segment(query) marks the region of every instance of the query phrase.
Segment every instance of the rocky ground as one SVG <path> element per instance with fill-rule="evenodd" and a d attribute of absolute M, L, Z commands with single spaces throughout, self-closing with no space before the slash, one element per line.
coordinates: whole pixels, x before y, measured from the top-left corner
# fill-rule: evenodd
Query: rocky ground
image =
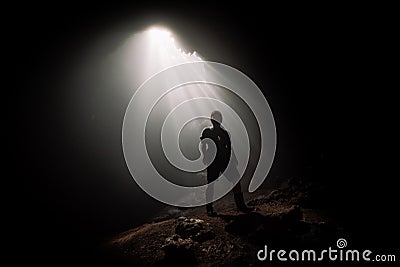
<path fill-rule="evenodd" d="M 256 196 L 248 196 L 248 204 L 256 207 L 253 212 L 246 214 L 237 212 L 231 195 L 216 203 L 215 208 L 218 213 L 218 217 L 207 217 L 204 208 L 186 209 L 182 210 L 170 209 L 164 211 L 151 222 L 121 234 L 113 239 L 108 246 L 115 256 L 130 264 L 163 266 L 173 264 L 214 266 L 225 265 L 231 266 L 254 265 L 262 264 L 257 259 L 257 251 L 261 249 L 266 245 L 278 249 L 310 248 L 333 245 L 341 230 L 339 226 L 333 223 L 333 220 L 310 205 L 310 200 L 317 189 L 313 186 L 290 181 L 275 190 L 260 191 Z"/>

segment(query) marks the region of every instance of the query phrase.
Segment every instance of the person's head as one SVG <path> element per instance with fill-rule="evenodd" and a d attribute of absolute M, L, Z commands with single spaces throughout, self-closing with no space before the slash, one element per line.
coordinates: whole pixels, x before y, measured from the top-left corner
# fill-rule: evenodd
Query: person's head
<path fill-rule="evenodd" d="M 222 122 L 222 113 L 220 111 L 216 110 L 214 110 L 211 114 L 211 121 L 214 127 L 216 126 L 220 126 L 220 125 Z"/>

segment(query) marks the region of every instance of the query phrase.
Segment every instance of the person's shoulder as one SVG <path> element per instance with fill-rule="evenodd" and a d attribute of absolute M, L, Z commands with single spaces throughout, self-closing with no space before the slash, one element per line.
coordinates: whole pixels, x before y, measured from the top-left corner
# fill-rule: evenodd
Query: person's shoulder
<path fill-rule="evenodd" d="M 225 128 L 221 127 L 222 132 L 228 135 L 229 137 L 229 133 Z"/>
<path fill-rule="evenodd" d="M 204 129 L 203 132 L 204 133 L 211 133 L 212 132 L 212 128 L 210 127 L 208 127 Z"/>
<path fill-rule="evenodd" d="M 205 128 L 202 133 L 201 139 L 202 137 L 202 139 L 205 138 L 210 137 L 212 134 L 212 129 L 210 128 Z"/>

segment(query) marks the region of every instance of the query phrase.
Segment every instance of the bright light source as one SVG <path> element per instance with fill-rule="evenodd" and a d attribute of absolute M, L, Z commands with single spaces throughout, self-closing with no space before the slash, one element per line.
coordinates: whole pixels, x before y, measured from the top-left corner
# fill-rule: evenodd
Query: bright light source
<path fill-rule="evenodd" d="M 170 36 L 172 35 L 171 32 L 165 29 L 153 27 L 148 30 L 148 31 L 152 39 L 161 40 L 165 39 L 163 40 L 174 39 Z"/>
<path fill-rule="evenodd" d="M 174 38 L 172 32 L 165 28 L 159 27 L 152 27 L 144 32 L 149 38 L 149 44 L 152 52 L 156 54 L 158 59 L 165 61 L 168 61 L 173 65 L 179 63 L 203 60 L 196 54 L 195 50 L 193 53 L 183 51 L 179 44 L 176 43 Z M 167 63 L 169 62 L 162 62 Z"/>
<path fill-rule="evenodd" d="M 184 63 L 199 61 L 203 61 L 199 54 L 181 44 L 177 35 L 171 30 L 161 25 L 154 25 L 139 32 L 126 39 L 122 46 L 112 55 L 112 58 L 118 66 L 111 69 L 115 73 L 119 83 L 124 83 L 124 88 L 136 88 L 147 79 L 158 72 L 172 66 Z"/>

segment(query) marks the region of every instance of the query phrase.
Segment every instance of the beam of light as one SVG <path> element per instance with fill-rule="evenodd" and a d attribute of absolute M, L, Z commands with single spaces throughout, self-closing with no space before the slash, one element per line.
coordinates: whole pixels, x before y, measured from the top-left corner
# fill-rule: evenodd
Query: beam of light
<path fill-rule="evenodd" d="M 164 27 L 156 26 L 152 26 L 143 32 L 144 36 L 148 43 L 146 55 L 147 55 L 146 64 L 146 70 L 150 73 L 155 69 L 161 70 L 178 64 L 191 62 L 198 61 L 202 61 L 202 58 L 195 51 L 191 52 L 190 51 L 186 52 L 182 47 L 182 46 L 179 42 L 175 40 L 174 35 L 170 30 Z M 189 92 L 185 92 L 177 98 L 182 101 L 190 97 Z M 170 107 L 172 107 L 172 99 L 169 99 Z M 175 77 L 171 77 L 172 80 Z M 169 98 L 168 96 L 165 97 Z"/>
<path fill-rule="evenodd" d="M 96 148 L 104 146 L 98 145 L 113 140 L 119 140 L 116 136 L 120 134 L 121 118 L 125 109 L 135 94 L 141 91 L 135 98 L 134 108 L 137 120 L 146 120 L 145 109 L 158 100 L 154 96 L 162 89 L 167 89 L 169 85 L 178 85 L 185 81 L 218 81 L 222 84 L 232 81 L 241 76 L 236 73 L 232 76 L 212 62 L 207 62 L 207 55 L 199 55 L 193 50 L 201 47 L 185 47 L 179 41 L 179 36 L 167 28 L 158 26 L 148 28 L 138 32 L 123 36 L 124 32 L 113 32 L 103 36 L 99 39 L 81 55 L 86 60 L 72 72 L 78 75 L 71 82 L 73 90 L 70 101 L 73 108 L 74 117 L 70 125 L 80 139 L 82 135 L 87 143 L 96 140 Z M 246 101 L 241 101 L 240 96 L 210 84 L 195 83 L 182 86 L 173 92 L 166 94 L 155 108 L 148 121 L 146 133 L 146 139 L 150 140 L 150 145 L 145 149 L 151 154 L 158 171 L 177 184 L 192 186 L 199 185 L 197 177 L 204 178 L 204 173 L 185 173 L 176 171 L 161 157 L 163 153 L 161 145 L 161 127 L 164 117 L 168 115 L 173 108 L 188 99 L 194 99 L 198 97 L 207 97 L 220 100 L 227 104 L 239 113 L 250 133 L 250 144 L 252 153 L 249 162 L 254 168 L 258 165 L 259 145 L 265 143 L 265 147 L 276 148 L 272 142 L 261 142 L 261 137 L 258 133 L 259 129 L 251 108 L 246 106 Z M 209 114 L 216 108 L 215 101 L 196 103 L 192 101 L 189 105 L 185 105 L 185 110 L 170 115 L 171 121 L 178 130 L 186 125 L 179 125 L 186 114 L 191 118 L 203 113 L 205 119 L 192 120 L 179 134 L 166 133 L 173 137 L 174 143 L 179 143 L 186 158 L 192 160 L 197 159 L 199 154 L 198 147 L 199 138 L 203 128 L 210 125 Z M 151 77 L 160 73 L 165 73 L 157 86 L 147 87 L 143 90 L 138 89 Z M 224 112 L 223 116 L 233 141 L 235 133 L 240 132 L 230 121 L 228 113 Z M 253 90 L 243 86 L 240 81 L 231 83 L 233 87 L 237 86 L 242 88 L 241 94 L 245 94 Z M 126 128 L 130 130 L 138 128 L 138 123 L 129 119 L 125 120 L 133 125 Z M 240 151 L 244 142 L 239 139 L 238 144 L 233 143 L 233 149 Z M 98 151 L 109 151 L 120 146 L 108 145 Z M 274 127 L 270 127 L 271 131 L 265 134 L 270 139 L 275 136 Z M 186 71 L 179 71 L 181 62 L 190 67 Z M 157 188 L 161 186 L 149 177 L 145 176 Z M 125 181 L 121 179 L 122 190 L 126 190 Z M 140 156 L 147 159 L 145 155 L 133 151 Z M 212 39 L 207 45 L 212 49 Z M 96 118 L 89 121 L 87 115 Z M 134 168 L 141 168 L 140 164 L 135 164 Z M 243 178 L 251 178 L 252 172 Z M 257 95 L 259 100 L 263 99 L 262 95 Z M 118 150 L 112 155 L 120 155 Z M 77 123 L 85 127 L 76 127 Z M 116 160 L 116 167 L 121 163 Z M 194 61 L 199 64 L 190 63 Z M 193 35 L 197 34 L 194 30 Z"/>
<path fill-rule="evenodd" d="M 122 140 L 125 158 L 132 175 L 145 192 L 165 203 L 185 207 L 199 206 L 216 200 L 228 193 L 242 177 L 253 178 L 248 188 L 251 193 L 258 188 L 265 179 L 273 160 L 276 140 L 274 123 L 272 113 L 261 91 L 246 75 L 231 67 L 218 63 L 206 61 L 198 61 L 177 65 L 160 72 L 145 82 L 133 96 L 127 108 L 124 118 Z M 222 126 L 227 130 L 232 147 L 232 152 L 228 165 L 223 174 L 223 178 L 217 179 L 209 185 L 199 185 L 199 173 L 204 171 L 208 162 L 201 162 L 200 153 L 194 153 L 203 131 L 200 127 L 208 120 L 215 107 L 223 113 Z M 195 119 L 201 119 L 200 123 L 194 124 L 190 131 L 184 131 L 183 127 Z M 181 97 L 190 92 L 194 94 L 185 100 Z M 217 92 L 218 99 L 212 97 L 212 92 Z M 190 154 L 189 158 L 184 154 Z"/>
<path fill-rule="evenodd" d="M 157 26 L 149 28 L 135 35 L 124 43 L 120 60 L 125 64 L 124 69 L 128 82 L 129 87 L 135 90 L 141 84 L 145 85 L 148 81 L 157 76 L 164 78 L 152 80 L 158 84 L 148 87 L 140 87 L 138 94 L 134 93 L 135 122 L 131 122 L 133 128 L 128 127 L 129 131 L 141 125 L 140 119 L 145 121 L 145 138 L 146 150 L 154 168 L 172 183 L 185 186 L 198 186 L 205 183 L 205 174 L 198 164 L 200 155 L 198 143 L 203 129 L 210 125 L 209 116 L 213 110 L 218 109 L 223 113 L 224 120 L 223 125 L 231 135 L 232 149 L 242 152 L 237 155 L 238 168 L 243 170 L 242 175 L 249 161 L 250 138 L 242 134 L 243 125 L 237 123 L 241 120 L 231 114 L 238 112 L 245 115 L 247 121 L 251 120 L 251 113 L 248 113 L 246 103 L 237 99 L 230 89 L 219 88 L 212 84 L 204 83 L 200 81 L 216 80 L 219 85 L 234 79 L 234 77 L 225 77 L 226 73 L 221 73 L 213 67 L 218 66 L 202 59 L 195 51 L 191 52 L 183 48 L 173 32 L 164 27 Z M 190 125 L 191 131 L 181 131 L 188 118 L 201 118 Z M 186 154 L 180 153 L 175 166 L 169 159 L 177 157 L 177 152 L 168 145 L 174 145 Z M 187 195 L 180 200 L 191 204 L 193 195 Z M 196 83 L 182 85 L 182 81 L 188 80 L 191 76 Z M 254 121 L 251 132 L 259 133 L 258 125 Z M 252 145 L 258 140 L 259 136 L 255 135 L 251 137 Z M 220 103 L 230 103 L 231 110 L 227 108 Z M 187 103 L 177 112 L 176 107 L 183 103 Z M 164 125 L 167 116 L 170 127 Z M 184 65 L 189 66 L 187 70 L 181 71 Z M 168 158 L 168 151 L 172 151 L 173 156 Z M 251 169 L 245 173 L 250 178 Z M 190 100 L 203 99 L 198 103 Z M 160 186 L 154 182 L 152 186 L 156 187 Z M 192 166 L 187 169 L 181 166 Z M 170 88 L 171 84 L 178 87 Z M 193 62 L 197 64 L 183 64 Z M 161 131 L 165 128 L 170 131 Z M 138 79 L 141 83 L 137 84 Z M 197 166 L 193 169 L 189 168 Z"/>
<path fill-rule="evenodd" d="M 184 63 L 203 61 L 203 57 L 199 55 L 196 51 L 185 48 L 178 40 L 179 38 L 168 28 L 161 26 L 151 26 L 141 32 L 134 35 L 125 42 L 120 50 L 120 61 L 124 63 L 124 71 L 130 85 L 138 84 L 137 80 L 144 81 L 159 72 L 170 67 Z M 151 117 L 148 122 L 148 127 L 156 127 L 163 124 L 158 119 L 169 113 L 172 109 L 181 103 L 189 99 L 193 99 L 201 95 L 216 98 L 221 98 L 221 95 L 209 84 L 198 84 L 186 85 L 184 89 L 179 90 L 179 94 L 172 92 L 165 95 L 158 106 L 159 114 Z M 216 107 L 212 101 L 199 105 L 193 104 L 186 107 L 185 113 L 174 113 L 173 119 L 170 120 L 174 128 L 179 129 L 184 126 L 178 123 L 185 114 L 197 114 L 202 112 L 209 115 Z M 193 124 L 194 129 L 186 135 L 182 135 L 181 143 L 184 150 L 198 154 L 198 146 L 193 144 L 194 140 L 200 141 L 200 136 L 204 127 L 204 120 L 202 125 Z M 183 175 L 175 180 L 178 184 L 203 184 L 204 182 Z M 138 105 L 146 106 L 152 97 L 153 92 L 148 92 L 142 95 Z M 170 73 L 168 79 L 178 81 L 182 78 L 179 73 Z M 206 77 L 205 73 L 198 73 L 199 69 L 193 69 L 199 77 Z M 162 162 L 162 159 L 158 158 L 156 162 Z M 209 121 L 205 126 L 210 126 Z M 205 177 L 198 176 L 201 180 Z"/>
<path fill-rule="evenodd" d="M 119 88 L 123 88 L 128 96 L 132 93 L 144 82 L 152 76 L 165 69 L 179 64 L 199 61 L 203 61 L 203 57 L 194 51 L 183 47 L 179 40 L 178 36 L 169 29 L 163 26 L 158 25 L 149 27 L 139 32 L 133 34 L 122 43 L 109 57 L 106 63 L 112 71 L 107 71 L 107 77 L 112 72 L 112 86 Z M 185 92 L 178 98 L 186 99 L 190 96 L 191 92 Z M 180 79 L 171 75 L 170 79 Z M 172 99 L 170 103 L 172 106 Z"/>

